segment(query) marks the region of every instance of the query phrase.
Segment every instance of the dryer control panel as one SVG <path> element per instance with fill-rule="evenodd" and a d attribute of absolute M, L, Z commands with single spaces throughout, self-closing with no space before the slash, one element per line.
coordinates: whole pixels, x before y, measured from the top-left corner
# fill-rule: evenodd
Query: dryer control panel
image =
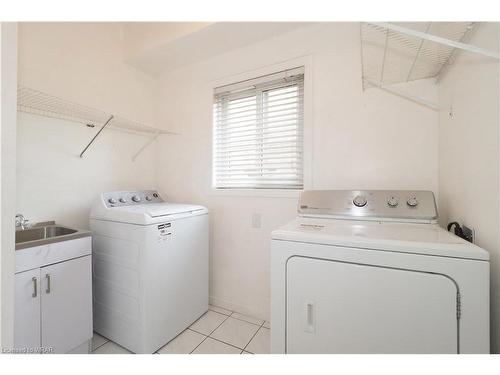
<path fill-rule="evenodd" d="M 138 204 L 159 203 L 164 202 L 157 191 L 153 190 L 143 190 L 141 191 L 120 191 L 103 193 L 102 197 L 105 204 L 107 208 L 115 207 L 136 205 Z"/>
<path fill-rule="evenodd" d="M 311 190 L 302 192 L 299 202 L 298 211 L 300 216 L 329 217 L 336 217 L 357 220 L 391 220 L 415 222 L 413 221 L 435 222 L 438 217 L 434 194 L 430 191 L 387 190 Z"/>

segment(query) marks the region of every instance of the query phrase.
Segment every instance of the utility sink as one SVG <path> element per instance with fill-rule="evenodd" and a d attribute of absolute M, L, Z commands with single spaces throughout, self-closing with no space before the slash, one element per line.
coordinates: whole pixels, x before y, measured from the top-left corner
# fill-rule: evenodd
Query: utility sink
<path fill-rule="evenodd" d="M 68 240 L 82 237 L 89 236 L 90 232 L 71 228 L 56 224 L 53 222 L 45 222 L 43 223 L 39 223 L 29 228 L 23 229 L 17 229 L 15 235 L 16 250 L 36 246 Z"/>
<path fill-rule="evenodd" d="M 77 230 L 69 228 L 62 226 L 55 225 L 53 226 L 48 226 L 33 228 L 22 230 L 16 231 L 16 243 L 20 243 L 30 241 L 43 239 L 65 235 L 75 233 L 77 232 Z"/>

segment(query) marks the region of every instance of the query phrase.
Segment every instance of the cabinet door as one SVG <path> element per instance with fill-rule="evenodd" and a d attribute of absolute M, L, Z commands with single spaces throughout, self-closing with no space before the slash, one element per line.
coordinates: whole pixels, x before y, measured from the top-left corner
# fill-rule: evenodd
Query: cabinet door
<path fill-rule="evenodd" d="M 372 266 L 298 257 L 289 260 L 287 267 L 287 321 L 286 344 L 288 353 L 457 353 L 458 340 L 456 303 L 457 291 L 454 282 L 442 275 Z"/>
<path fill-rule="evenodd" d="M 42 290 L 41 305 L 42 343 L 43 347 L 52 347 L 55 353 L 66 353 L 92 337 L 92 293 L 91 270 L 91 256 L 85 256 L 41 268 Z"/>
<path fill-rule="evenodd" d="M 40 269 L 36 269 L 19 273 L 15 275 L 15 295 L 14 330 L 14 346 L 18 349 L 25 348 L 29 350 L 31 348 L 39 348 L 41 344 L 40 337 Z"/>

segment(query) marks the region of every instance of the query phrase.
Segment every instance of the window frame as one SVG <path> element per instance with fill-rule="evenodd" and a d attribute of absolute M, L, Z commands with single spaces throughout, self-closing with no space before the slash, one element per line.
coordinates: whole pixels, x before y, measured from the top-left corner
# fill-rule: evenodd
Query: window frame
<path fill-rule="evenodd" d="M 304 68 L 303 101 L 302 140 L 303 164 L 303 189 L 310 189 L 312 185 L 312 122 L 311 114 L 312 98 L 312 56 L 303 56 L 288 61 L 256 69 L 246 71 L 243 73 L 232 75 L 213 81 L 211 85 L 211 96 L 213 101 L 214 90 L 219 87 L 229 85 L 282 71 L 288 70 L 302 66 Z M 301 189 L 275 188 L 270 189 L 262 188 L 216 188 L 214 182 L 214 156 L 215 149 L 212 141 L 211 146 L 210 195 L 219 196 L 262 197 L 273 197 L 296 198 L 300 195 Z M 213 141 L 215 134 L 214 120 L 212 114 L 211 127 L 211 136 Z M 213 105 L 210 112 L 213 113 Z"/>

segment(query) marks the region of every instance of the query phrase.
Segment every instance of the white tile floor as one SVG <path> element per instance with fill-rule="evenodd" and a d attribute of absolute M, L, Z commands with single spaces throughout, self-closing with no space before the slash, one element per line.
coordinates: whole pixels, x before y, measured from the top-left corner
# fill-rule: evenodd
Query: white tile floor
<path fill-rule="evenodd" d="M 270 350 L 270 327 L 269 322 L 258 319 L 215 306 L 209 305 L 210 310 L 174 339 L 158 350 L 157 354 L 268 354 Z M 131 354 L 127 350 L 94 332 L 93 346 L 93 354 Z"/>

